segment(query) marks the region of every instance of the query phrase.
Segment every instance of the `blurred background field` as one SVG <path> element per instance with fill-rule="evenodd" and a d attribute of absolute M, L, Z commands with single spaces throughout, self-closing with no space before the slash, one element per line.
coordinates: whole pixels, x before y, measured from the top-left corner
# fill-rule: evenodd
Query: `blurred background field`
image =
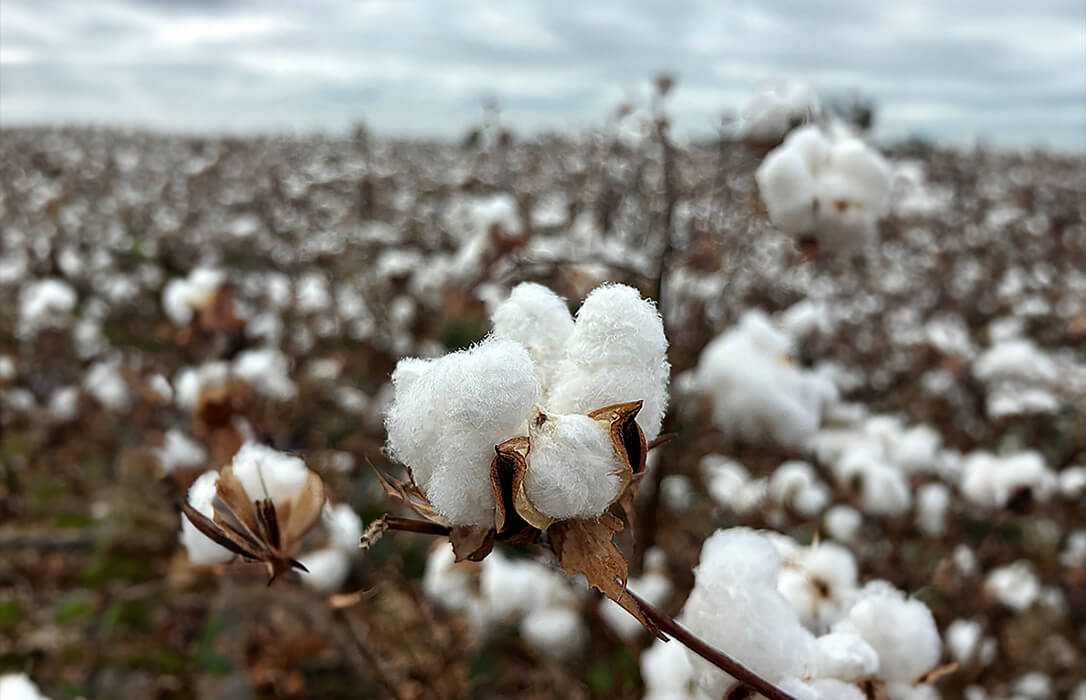
<path fill-rule="evenodd" d="M 1078 5 L 1050 3 L 1028 16 L 1002 6 L 969 32 L 945 31 L 954 10 L 870 11 L 829 4 L 810 10 L 694 9 L 659 32 L 638 27 L 666 13 L 656 6 L 592 17 L 577 11 L 446 9 L 457 20 L 442 38 L 419 6 L 319 4 L 312 9 L 124 3 L 45 9 L 4 0 L 0 20 L 0 673 L 27 673 L 49 698 L 652 697 L 640 658 L 651 640 L 624 625 L 579 582 L 558 581 L 560 608 L 576 611 L 568 638 L 525 625 L 531 606 L 505 615 L 483 569 L 466 567 L 454 585 L 472 604 L 450 605 L 448 572 L 424 535 L 388 534 L 370 552 L 349 552 L 346 576 L 324 591 L 291 579 L 269 586 L 259 566 L 194 567 L 179 544 L 180 504 L 197 475 L 226 462 L 245 438 L 298 454 L 366 524 L 395 509 L 372 470 L 396 471 L 384 448 L 390 373 L 401 357 L 431 357 L 473 345 L 491 330 L 490 312 L 519 281 L 543 282 L 576 308 L 597 284 L 622 281 L 658 301 L 670 344 L 673 384 L 666 428 L 678 437 L 654 454 L 638 500 L 638 531 L 620 537 L 639 588 L 657 590 L 660 608 L 677 614 L 690 590 L 701 544 L 715 529 L 739 524 L 785 532 L 802 545 L 838 542 L 854 555 L 859 583 L 881 577 L 930 606 L 944 640 L 943 661 L 959 665 L 934 686 L 943 698 L 1055 700 L 1086 692 L 1086 67 L 1086 28 Z M 891 205 L 875 240 L 858 252 L 813 251 L 771 225 L 753 174 L 772 144 L 744 138 L 741 102 L 759 74 L 804 69 L 804 60 L 781 49 L 821 21 L 838 41 L 811 70 L 831 112 L 875 134 L 891 166 Z M 824 393 L 803 439 L 788 439 L 767 426 L 730 431 L 706 373 L 705 346 L 725 332 L 754 337 L 758 309 L 789 348 L 751 367 L 741 399 Z M 912 17 L 878 52 L 868 43 L 881 22 Z M 607 40 L 609 27 L 633 49 L 657 48 L 651 66 Z M 329 594 L 360 592 L 344 609 L 328 605 Z M 696 32 L 699 17 L 733 39 Z M 721 362 L 745 374 L 742 355 Z M 661 63 L 677 71 L 646 80 Z M 960 83 L 938 76 L 961 66 Z"/>

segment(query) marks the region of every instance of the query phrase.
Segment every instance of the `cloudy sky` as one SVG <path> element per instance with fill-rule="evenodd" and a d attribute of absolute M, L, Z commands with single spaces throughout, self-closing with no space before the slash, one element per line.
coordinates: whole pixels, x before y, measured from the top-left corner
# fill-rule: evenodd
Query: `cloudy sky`
<path fill-rule="evenodd" d="M 980 138 L 994 144 L 1086 150 L 1086 3 L 1081 0 L 919 0 L 898 3 L 867 0 L 573 0 L 477 2 L 462 0 L 280 0 L 274 3 L 245 0 L 0 0 L 0 125 L 47 122 L 138 125 L 189 131 L 342 130 L 358 118 L 383 133 L 456 136 L 481 117 L 483 103 L 497 98 L 505 120 L 520 129 L 580 129 L 600 124 L 617 103 L 643 96 L 647 77 L 664 68 L 680 78 L 670 106 L 679 129 L 690 135 L 712 134 L 724 110 L 739 110 L 764 81 L 799 77 L 822 94 L 842 94 L 852 87 L 878 100 L 880 136 L 919 134 L 968 145 Z"/>

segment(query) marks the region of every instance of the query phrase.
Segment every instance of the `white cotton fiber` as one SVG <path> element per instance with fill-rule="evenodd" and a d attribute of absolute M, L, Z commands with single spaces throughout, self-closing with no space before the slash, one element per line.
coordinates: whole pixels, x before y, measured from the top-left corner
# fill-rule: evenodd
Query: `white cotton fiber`
<path fill-rule="evenodd" d="M 121 373 L 119 363 L 115 361 L 101 361 L 91 366 L 84 376 L 83 387 L 89 393 L 101 404 L 108 409 L 115 412 L 122 412 L 128 410 L 131 405 L 131 395 L 126 381 Z"/>
<path fill-rule="evenodd" d="M 629 286 L 613 284 L 599 287 L 589 294 L 578 311 L 573 330 L 566 341 L 565 358 L 556 372 L 556 378 L 545 399 L 547 409 L 556 413 L 587 413 L 613 404 L 641 400 L 644 404 L 636 419 L 649 440 L 658 436 L 666 407 L 670 366 L 667 361 L 667 342 L 661 317 L 652 301 L 642 299 L 638 291 Z"/>
<path fill-rule="evenodd" d="M 330 544 L 333 548 L 352 553 L 359 549 L 359 544 L 362 534 L 362 521 L 355 511 L 346 503 L 334 505 L 326 504 L 322 512 L 322 522 L 329 536 Z"/>
<path fill-rule="evenodd" d="M 197 529 L 186 516 L 181 515 L 182 528 L 180 538 L 188 553 L 189 559 L 196 564 L 214 564 L 229 561 L 234 556 L 231 552 L 212 541 Z M 210 518 L 214 515 L 212 504 L 216 494 L 217 471 L 209 470 L 196 479 L 190 487 L 187 496 L 188 503 L 200 513 Z"/>
<path fill-rule="evenodd" d="M 565 353 L 566 342 L 574 328 L 574 321 L 564 300 L 546 287 L 535 283 L 521 283 L 514 288 L 508 298 L 497 306 L 491 315 L 494 335 L 516 341 L 524 346 L 535 365 L 542 386 L 549 386 Z"/>
<path fill-rule="evenodd" d="M 787 356 L 791 349 L 791 339 L 773 327 L 763 312 L 755 310 L 746 312 L 738 324 L 710 342 L 701 353 L 694 377 L 694 389 L 712 398 L 714 423 L 724 432 L 753 441 L 770 440 L 789 446 L 800 446 L 816 432 L 820 425 L 823 411 L 837 399 L 837 391 L 831 380 L 817 373 L 798 368 L 790 362 Z"/>
<path fill-rule="evenodd" d="M 433 361 L 412 381 L 394 377 L 395 396 L 386 420 L 390 446 L 396 458 L 411 469 L 415 481 L 438 511 L 453 524 L 488 526 L 493 524 L 494 501 L 489 479 L 489 471 L 496 445 L 522 433 L 526 419 L 539 398 L 540 389 L 530 357 L 525 349 L 514 341 L 491 337 L 471 349 L 450 354 Z"/>
<path fill-rule="evenodd" d="M 320 591 L 327 593 L 335 592 L 342 586 L 350 572 L 351 562 L 350 554 L 340 549 L 332 548 L 325 548 L 306 553 L 298 557 L 298 560 L 309 572 L 299 571 L 300 576 L 305 583 Z"/>
<path fill-rule="evenodd" d="M 77 303 L 78 297 L 75 291 L 68 283 L 56 278 L 47 278 L 30 283 L 23 289 L 20 300 L 19 327 L 22 333 L 33 335 L 43 328 L 64 323 L 68 320 Z"/>
<path fill-rule="evenodd" d="M 641 675 L 644 682 L 646 691 L 645 700 L 693 700 L 690 690 L 695 671 L 685 647 L 677 641 L 656 639 L 642 654 L 640 660 Z"/>
<path fill-rule="evenodd" d="M 557 660 L 568 660 L 577 656 L 581 651 L 590 634 L 576 609 L 564 606 L 556 605 L 531 611 L 521 621 L 519 630 L 522 637 L 530 646 Z"/>
<path fill-rule="evenodd" d="M 257 443 L 246 442 L 233 457 L 232 465 L 234 474 L 241 483 L 249 497 L 254 501 L 269 497 L 277 507 L 300 494 L 308 479 L 309 471 L 303 461 L 299 458 Z"/>
<path fill-rule="evenodd" d="M 704 542 L 700 562 L 695 570 L 695 586 L 683 610 L 681 622 L 694 634 L 732 656 L 770 681 L 806 677 L 810 670 L 813 636 L 801 625 L 794 608 L 776 590 L 780 561 L 774 545 L 763 535 L 744 527 L 718 531 Z M 734 680 L 691 654 L 703 690 L 712 697 L 721 697 Z"/>
<path fill-rule="evenodd" d="M 268 398 L 279 401 L 291 401 L 297 396 L 297 388 L 290 376 L 290 359 L 276 348 L 260 348 L 241 352 L 235 359 L 232 368 L 233 374 L 258 393 Z"/>
<path fill-rule="evenodd" d="M 977 505 L 988 507 L 1003 507 L 1020 491 L 1028 489 L 1035 500 L 1045 502 L 1056 489 L 1058 481 L 1055 473 L 1049 470 L 1042 456 L 1033 450 L 1007 456 L 998 456 L 980 450 L 969 454 L 964 458 L 960 489 L 966 499 Z"/>
<path fill-rule="evenodd" d="M 787 233 L 805 233 L 815 230 L 817 220 L 815 183 L 808 164 L 802 154 L 793 149 L 776 149 L 767 156 L 757 171 L 756 177 L 759 190 L 766 205 L 770 218 L 775 225 Z"/>
<path fill-rule="evenodd" d="M 873 647 L 857 634 L 845 633 L 829 633 L 816 638 L 813 655 L 813 676 L 819 678 L 831 678 L 847 681 L 859 680 L 875 674 L 879 668 L 879 656 Z"/>
<path fill-rule="evenodd" d="M 189 437 L 179 429 L 171 428 L 166 432 L 163 445 L 154 451 L 163 472 L 170 473 L 179 467 L 184 468 L 190 468 L 203 465 L 207 459 L 207 451 L 202 445 Z"/>
<path fill-rule="evenodd" d="M 820 694 L 821 698 L 825 700 L 867 700 L 867 695 L 864 694 L 857 685 L 848 683 L 832 678 L 821 678 L 811 683 L 811 687 Z"/>
<path fill-rule="evenodd" d="M 49 700 L 45 695 L 41 694 L 36 684 L 25 673 L 9 673 L 0 675 L 0 700 Z"/>
<path fill-rule="evenodd" d="M 885 581 L 873 581 L 865 586 L 843 621 L 834 627 L 835 632 L 859 634 L 879 655 L 878 677 L 889 681 L 914 682 L 938 663 L 941 652 L 941 643 L 934 619 L 930 611 L 921 601 L 910 599 Z"/>
<path fill-rule="evenodd" d="M 598 517 L 617 496 L 621 483 L 618 476 L 625 468 L 604 425 L 585 415 L 552 415 L 540 413 L 529 422 L 530 449 L 524 487 L 529 500 L 540 512 L 557 519 Z"/>
<path fill-rule="evenodd" d="M 744 120 L 743 133 L 746 138 L 756 142 L 770 143 L 778 141 L 796 125 L 810 120 L 817 116 L 820 112 L 817 98 L 807 85 L 797 82 L 789 82 L 778 86 L 770 86 L 754 96 L 744 111 Z"/>
<path fill-rule="evenodd" d="M 164 288 L 162 294 L 163 307 L 172 323 L 178 326 L 184 326 L 190 323 L 196 311 L 204 309 L 214 296 L 225 280 L 224 271 L 203 267 L 198 267 L 190 272 L 186 278 L 172 279 Z"/>

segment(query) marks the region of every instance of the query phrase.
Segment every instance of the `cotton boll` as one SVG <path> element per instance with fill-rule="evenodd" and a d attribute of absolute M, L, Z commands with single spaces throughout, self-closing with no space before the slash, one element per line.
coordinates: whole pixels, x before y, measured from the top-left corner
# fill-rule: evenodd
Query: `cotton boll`
<path fill-rule="evenodd" d="M 1014 689 L 1017 694 L 1031 700 L 1048 700 L 1052 695 L 1052 682 L 1050 677 L 1040 672 L 1030 672 L 1020 677 L 1014 684 Z"/>
<path fill-rule="evenodd" d="M 902 682 L 892 682 L 887 684 L 886 689 L 887 696 L 889 700 L 940 700 L 939 692 L 932 686 L 928 685 L 913 685 Z"/>
<path fill-rule="evenodd" d="M 348 504 L 342 503 L 334 506 L 326 503 L 322 513 L 323 524 L 328 534 L 332 547 L 345 552 L 352 553 L 358 550 L 362 532 L 362 521 L 354 510 Z"/>
<path fill-rule="evenodd" d="M 290 359 L 276 348 L 262 348 L 243 351 L 235 358 L 232 369 L 234 375 L 241 379 L 257 392 L 271 399 L 282 401 L 291 401 L 297 396 L 297 388 L 290 377 Z"/>
<path fill-rule="evenodd" d="M 187 409 L 192 409 L 197 406 L 201 392 L 206 388 L 225 386 L 230 380 L 230 365 L 225 362 L 219 361 L 202 364 L 198 367 L 185 367 L 178 371 L 174 379 L 175 394 L 174 399 L 178 406 Z"/>
<path fill-rule="evenodd" d="M 0 675 L 0 699 L 5 700 L 50 700 L 41 693 L 37 686 L 25 673 L 8 673 Z"/>
<path fill-rule="evenodd" d="M 1022 560 L 1006 566 L 995 568 L 989 574 L 984 584 L 984 592 L 1015 612 L 1022 613 L 1028 610 L 1041 597 L 1041 585 L 1029 562 Z"/>
<path fill-rule="evenodd" d="M 640 400 L 644 403 L 636 419 L 649 441 L 658 436 L 666 407 L 670 366 L 667 361 L 667 343 L 661 318 L 654 304 L 644 299 L 634 288 L 616 284 L 597 287 L 585 300 L 578 312 L 576 321 L 566 343 L 565 358 L 556 371 L 556 379 L 546 398 L 546 408 L 556 413 L 587 413 L 609 405 Z"/>
<path fill-rule="evenodd" d="M 946 516 L 950 498 L 950 491 L 946 486 L 940 483 L 932 483 L 922 486 L 917 493 L 916 522 L 918 530 L 930 537 L 938 537 L 944 534 L 946 529 Z"/>
<path fill-rule="evenodd" d="M 442 607 L 449 610 L 466 611 L 472 606 L 476 596 L 476 576 L 481 567 L 473 562 L 455 562 L 455 555 L 451 543 L 443 542 L 433 549 L 427 559 L 422 585 L 427 597 Z"/>
<path fill-rule="evenodd" d="M 195 312 L 204 309 L 210 302 L 225 281 L 225 274 L 220 270 L 202 267 L 192 270 L 186 278 L 172 279 L 164 288 L 162 294 L 162 304 L 170 321 L 178 326 L 187 326 L 191 321 Z"/>
<path fill-rule="evenodd" d="M 829 502 L 829 493 L 809 463 L 794 460 L 782 463 L 774 472 L 767 485 L 767 495 L 774 502 L 791 507 L 799 514 L 805 517 L 815 516 Z"/>
<path fill-rule="evenodd" d="M 681 621 L 694 634 L 724 651 L 771 681 L 807 676 L 813 639 L 801 624 L 792 607 L 776 590 L 780 561 L 772 543 L 762 535 L 744 527 L 715 532 L 703 545 L 700 563 L 695 570 L 695 586 L 684 608 Z M 704 692 L 713 697 L 720 697 L 734 680 L 692 655 Z"/>
<path fill-rule="evenodd" d="M 562 606 L 553 606 L 531 611 L 520 622 L 520 633 L 523 639 L 534 648 L 557 660 L 568 660 L 577 656 L 583 648 L 588 637 L 588 631 L 576 610 Z"/>
<path fill-rule="evenodd" d="M 161 468 L 166 474 L 171 473 L 179 467 L 184 468 L 191 468 L 203 465 L 207 460 L 207 451 L 201 444 L 188 437 L 185 433 L 177 429 L 169 429 L 165 434 L 163 446 L 155 448 L 154 452 Z"/>
<path fill-rule="evenodd" d="M 10 381 L 16 377 L 16 366 L 13 358 L 7 355 L 0 355 L 0 382 L 5 382 Z"/>
<path fill-rule="evenodd" d="M 1027 489 L 1032 498 L 1041 502 L 1046 501 L 1057 486 L 1057 477 L 1046 465 L 1042 456 L 1038 452 L 1029 451 L 1010 456 L 999 457 L 980 450 L 965 456 L 960 488 L 965 498 L 978 505 L 992 507 L 1004 507 L 1017 495 Z"/>
<path fill-rule="evenodd" d="M 551 386 L 558 365 L 564 355 L 566 342 L 574 328 L 574 322 L 564 300 L 546 287 L 535 283 L 521 283 L 514 288 L 507 299 L 497 306 L 491 316 L 496 336 L 513 340 L 524 346 L 535 365 L 542 387 Z"/>
<path fill-rule="evenodd" d="M 826 700 L 824 696 L 816 689 L 811 685 L 797 678 L 787 677 L 777 682 L 777 686 L 796 700 Z"/>
<path fill-rule="evenodd" d="M 1072 568 L 1086 566 L 1086 529 L 1080 529 L 1067 534 L 1066 545 L 1059 555 L 1060 563 L 1065 567 Z"/>
<path fill-rule="evenodd" d="M 79 389 L 73 386 L 63 386 L 54 391 L 49 401 L 49 410 L 53 419 L 59 423 L 65 423 L 74 420 L 78 413 Z"/>
<path fill-rule="evenodd" d="M 616 451 L 609 433 L 601 423 L 585 415 L 556 416 L 539 413 L 529 424 L 530 451 L 528 457 L 528 467 L 524 482 L 525 493 L 534 506 L 543 513 L 556 519 L 599 517 L 617 496 L 621 482 L 618 476 L 626 467 Z"/>
<path fill-rule="evenodd" d="M 811 682 L 811 687 L 822 695 L 825 700 L 867 700 L 867 696 L 862 692 L 858 686 L 831 678 L 821 678 Z"/>
<path fill-rule="evenodd" d="M 836 505 L 827 510 L 823 517 L 823 522 L 827 533 L 834 538 L 844 542 L 851 542 L 855 540 L 863 523 L 863 517 L 861 513 L 850 506 L 844 505 Z"/>
<path fill-rule="evenodd" d="M 118 362 L 112 361 L 102 361 L 91 366 L 84 376 L 83 388 L 106 408 L 115 412 L 125 412 L 131 407 L 131 396 L 126 382 L 120 371 Z"/>
<path fill-rule="evenodd" d="M 972 620 L 959 619 L 952 622 L 948 627 L 945 634 L 947 647 L 952 659 L 963 665 L 976 665 L 983 668 L 988 665 L 994 660 L 996 652 L 996 641 L 992 638 L 983 636 L 983 629 L 980 623 Z"/>
<path fill-rule="evenodd" d="M 327 548 L 313 551 L 299 556 L 298 560 L 309 572 L 300 571 L 301 578 L 305 583 L 322 592 L 330 593 L 340 589 L 350 573 L 351 561 L 350 555 L 341 549 Z"/>
<path fill-rule="evenodd" d="M 941 643 L 934 619 L 929 609 L 921 601 L 906 598 L 904 594 L 883 581 L 875 581 L 866 585 L 842 622 L 834 627 L 835 632 L 856 632 L 879 654 L 879 677 L 890 681 L 913 682 L 936 665 L 941 654 Z"/>
<path fill-rule="evenodd" d="M 47 327 L 62 325 L 67 322 L 78 301 L 78 297 L 75 291 L 68 283 L 56 278 L 46 278 L 28 284 L 23 290 L 20 298 L 19 317 L 20 332 L 33 336 L 40 330 Z"/>
<path fill-rule="evenodd" d="M 703 697 L 692 688 L 695 672 L 685 647 L 678 642 L 656 639 L 640 656 L 640 668 L 646 691 L 643 700 L 698 700 Z"/>
<path fill-rule="evenodd" d="M 395 397 L 386 418 L 390 446 L 396 458 L 411 469 L 413 478 L 439 512 L 453 524 L 492 526 L 494 502 L 489 473 L 495 446 L 522 433 L 523 425 L 539 398 L 539 386 L 529 354 L 521 345 L 508 339 L 489 338 L 479 345 L 435 360 L 412 380 L 404 373 L 394 376 Z"/>
<path fill-rule="evenodd" d="M 233 473 L 241 483 L 247 494 L 254 501 L 269 498 L 278 507 L 299 495 L 308 481 L 309 471 L 303 461 L 299 458 L 257 443 L 248 442 L 243 444 L 232 460 Z"/>
<path fill-rule="evenodd" d="M 911 507 L 912 493 L 901 471 L 884 461 L 881 455 L 862 448 L 848 451 L 834 467 L 839 483 L 857 491 L 860 497 L 862 509 L 868 514 L 893 517 L 903 514 Z"/>
<path fill-rule="evenodd" d="M 855 634 L 843 633 L 829 633 L 816 638 L 814 647 L 812 675 L 817 678 L 830 678 L 846 681 L 857 681 L 873 675 L 879 670 L 879 656 L 875 649 L 861 637 Z"/>
<path fill-rule="evenodd" d="M 797 124 L 807 121 L 817 116 L 820 111 L 817 99 L 809 87 L 801 83 L 791 83 L 781 86 L 771 87 L 760 92 L 754 96 L 744 111 L 744 136 L 752 141 L 770 143 L 780 140 Z"/>
<path fill-rule="evenodd" d="M 182 527 L 180 539 L 187 551 L 190 560 L 195 564 L 213 564 L 226 562 L 234 558 L 233 554 L 210 539 L 197 529 L 186 516 L 181 516 Z M 217 471 L 209 470 L 195 480 L 188 491 L 187 502 L 200 513 L 210 518 L 214 515 L 212 503 L 216 495 Z"/>
<path fill-rule="evenodd" d="M 793 149 L 777 149 L 769 154 L 756 171 L 756 182 L 773 224 L 788 234 L 804 234 L 814 230 L 816 223 L 816 184 L 809 165 L 800 152 Z"/>

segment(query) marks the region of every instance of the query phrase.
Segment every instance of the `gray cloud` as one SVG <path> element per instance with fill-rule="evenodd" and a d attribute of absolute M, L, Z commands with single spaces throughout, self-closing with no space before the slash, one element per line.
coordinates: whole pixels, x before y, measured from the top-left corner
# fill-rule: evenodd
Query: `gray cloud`
<path fill-rule="evenodd" d="M 1086 9 L 1079 0 L 1034 2 L 922 0 L 898 4 L 840 0 L 641 2 L 510 1 L 491 5 L 467 1 L 313 0 L 304 3 L 243 0 L 103 0 L 93 3 L 48 0 L 0 1 L 0 123 L 55 122 L 119 123 L 187 130 L 340 129 L 359 117 L 382 132 L 457 135 L 479 117 L 484 99 L 499 99 L 506 119 L 519 129 L 578 128 L 601 122 L 618 101 L 644 94 L 647 78 L 660 68 L 676 72 L 681 80 L 671 105 L 678 128 L 691 135 L 709 134 L 722 111 L 739 109 L 764 78 L 799 78 L 826 94 L 856 88 L 878 100 L 881 136 L 920 134 L 967 143 L 980 136 L 1010 146 L 1041 144 L 1086 151 Z"/>

